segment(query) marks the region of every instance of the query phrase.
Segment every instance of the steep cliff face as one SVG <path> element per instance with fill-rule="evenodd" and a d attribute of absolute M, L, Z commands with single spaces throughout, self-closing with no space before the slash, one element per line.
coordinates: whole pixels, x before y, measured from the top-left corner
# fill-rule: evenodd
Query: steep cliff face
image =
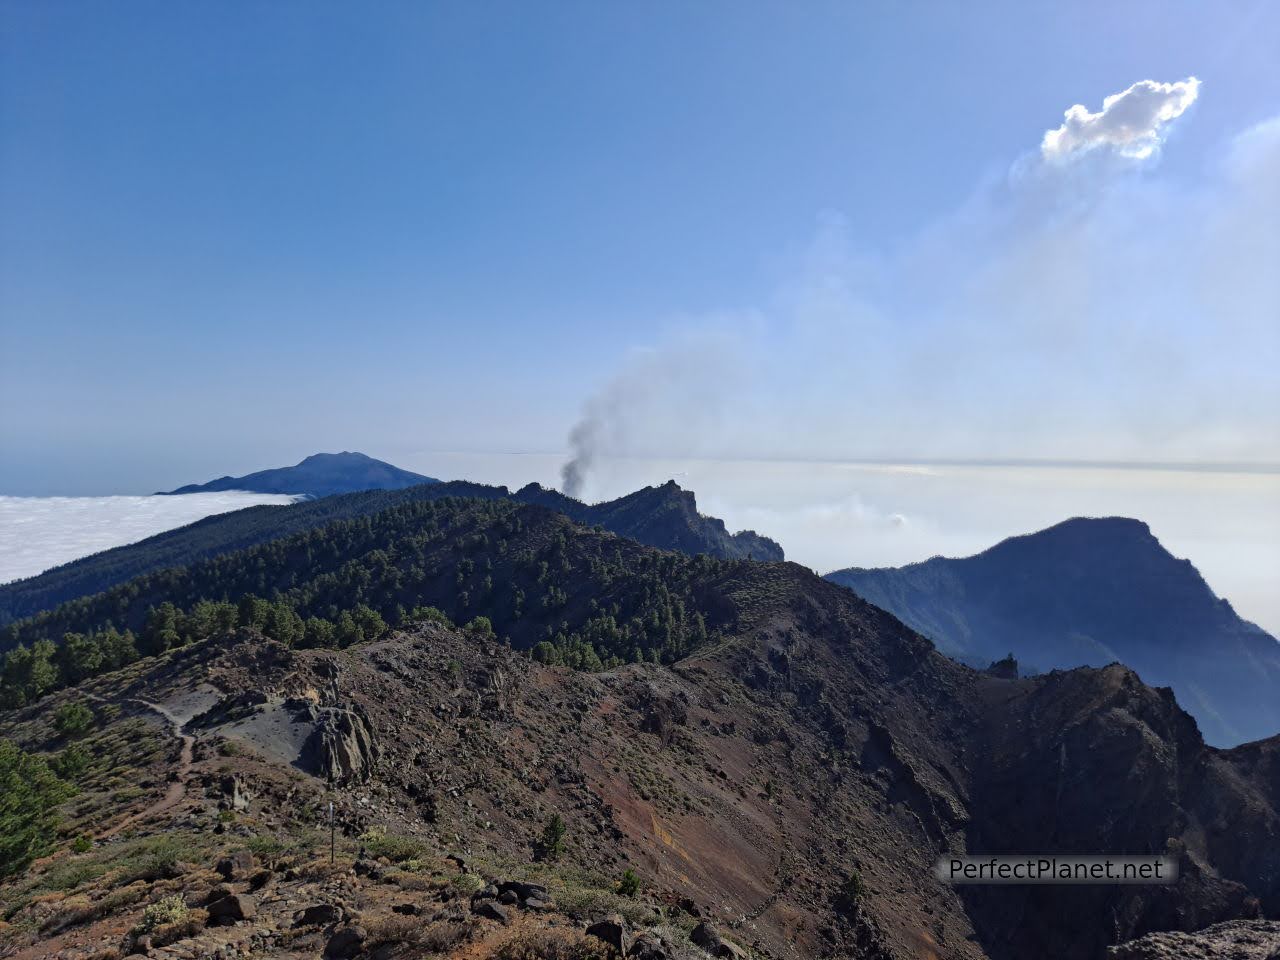
<path fill-rule="evenodd" d="M 1257 915 L 1261 899 L 1274 900 L 1276 855 L 1280 850 L 1280 826 L 1273 798 L 1266 798 L 1265 776 L 1243 779 L 1233 768 L 1229 754 L 1205 747 L 1191 718 L 1178 708 L 1170 691 L 1146 688 L 1132 671 L 1117 665 L 1100 670 L 1087 668 L 1019 681 L 983 680 L 977 687 L 983 718 L 972 744 L 973 819 L 965 839 L 970 848 L 987 853 L 1023 854 L 1047 851 L 1088 855 L 1112 852 L 1170 855 L 1179 861 L 1180 878 L 1176 886 L 966 887 L 963 892 L 968 911 L 993 956 L 1024 957 L 1053 941 L 1064 956 L 1096 956 L 1119 935 L 1130 936 L 1152 929 L 1196 929 L 1227 918 Z M 1077 922 L 1081 916 L 1114 918 L 1113 925 Z M 1027 915 L 1039 918 L 1033 927 L 1017 920 Z"/>
<path fill-rule="evenodd" d="M 936 642 L 942 651 L 980 666 L 1012 653 L 1025 668 L 1040 670 L 1125 663 L 1152 686 L 1171 686 L 1211 744 L 1229 746 L 1280 733 L 1280 643 L 1258 627 L 1241 619 L 1226 601 L 1216 597 L 1190 561 L 1173 557 L 1140 521 L 1124 518 L 1074 519 L 1030 535 L 1009 539 L 976 556 L 960 559 L 937 558 L 897 569 L 846 569 L 827 576 L 891 612 Z"/>
<path fill-rule="evenodd" d="M 645 488 L 615 500 L 590 506 L 578 520 L 590 524 L 598 524 L 618 534 L 648 545 L 694 554 L 704 554 L 729 559 L 753 559 L 763 561 L 783 561 L 784 551 L 775 541 L 749 530 L 731 534 L 722 520 L 699 514 L 694 493 L 681 488 L 672 480 L 662 485 Z"/>

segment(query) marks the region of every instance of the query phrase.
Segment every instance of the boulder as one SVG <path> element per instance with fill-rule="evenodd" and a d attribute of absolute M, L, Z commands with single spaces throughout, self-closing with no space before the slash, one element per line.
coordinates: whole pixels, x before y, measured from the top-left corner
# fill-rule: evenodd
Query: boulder
<path fill-rule="evenodd" d="M 509 923 L 510 918 L 507 909 L 493 900 L 481 900 L 473 905 L 472 912 L 480 917 L 497 921 L 504 924 Z"/>
<path fill-rule="evenodd" d="M 589 925 L 586 930 L 586 934 L 601 940 L 623 955 L 627 954 L 628 942 L 628 936 L 625 922 L 620 914 L 612 914 Z"/>
<path fill-rule="evenodd" d="M 457 903 L 451 903 L 435 911 L 430 918 L 430 922 L 460 922 L 466 920 L 466 915 L 463 907 Z"/>
<path fill-rule="evenodd" d="M 499 894 L 497 898 L 498 903 L 509 906 L 518 904 L 521 901 L 519 895 L 513 890 L 508 889 Z"/>
<path fill-rule="evenodd" d="M 245 880 L 254 869 L 254 861 L 253 856 L 248 850 L 242 850 L 220 859 L 214 868 L 227 882 Z"/>
<path fill-rule="evenodd" d="M 269 869 L 264 868 L 258 870 L 248 877 L 248 883 L 250 892 L 258 892 L 270 884 L 274 879 L 274 873 Z"/>
<path fill-rule="evenodd" d="M 206 905 L 231 895 L 236 891 L 228 883 L 219 883 L 211 889 L 204 899 Z"/>
<path fill-rule="evenodd" d="M 368 936 L 367 931 L 361 926 L 353 924 L 337 929 L 331 936 L 326 944 L 323 956 L 327 960 L 347 960 L 359 954 Z"/>
<path fill-rule="evenodd" d="M 343 918 L 343 911 L 338 905 L 327 903 L 319 903 L 307 907 L 297 912 L 294 919 L 294 926 L 324 926 L 340 922 Z"/>
<path fill-rule="evenodd" d="M 991 663 L 984 672 L 989 676 L 1001 679 L 1019 679 L 1019 664 L 1011 652 L 1005 658 Z"/>
<path fill-rule="evenodd" d="M 703 921 L 698 924 L 691 933 L 690 938 L 693 943 L 715 956 L 722 942 L 717 932 L 710 923 Z"/>
<path fill-rule="evenodd" d="M 209 904 L 207 908 L 209 925 L 213 926 L 230 925 L 241 921 L 253 919 L 256 915 L 256 902 L 253 897 L 243 894 L 231 894 Z"/>
<path fill-rule="evenodd" d="M 249 809 L 251 794 L 246 790 L 240 777 L 228 774 L 222 777 L 219 787 L 222 796 L 219 802 L 220 809 L 229 809 L 235 811 L 245 811 Z"/>
<path fill-rule="evenodd" d="M 376 881 L 381 879 L 384 871 L 382 865 L 376 861 L 365 859 L 357 859 L 353 865 L 353 869 L 356 875 L 366 877 L 372 880 Z"/>
<path fill-rule="evenodd" d="M 540 884 L 520 881 L 505 881 L 497 885 L 497 889 L 500 894 L 511 891 L 522 901 L 532 898 L 544 900 L 550 900 L 546 886 Z"/>
<path fill-rule="evenodd" d="M 627 956 L 636 960 L 674 960 L 675 954 L 674 947 L 654 930 L 645 930 L 636 936 L 628 952 Z"/>
<path fill-rule="evenodd" d="M 737 945 L 723 939 L 710 923 L 703 921 L 696 926 L 690 936 L 691 941 L 712 956 L 724 958 L 746 958 L 746 953 Z"/>

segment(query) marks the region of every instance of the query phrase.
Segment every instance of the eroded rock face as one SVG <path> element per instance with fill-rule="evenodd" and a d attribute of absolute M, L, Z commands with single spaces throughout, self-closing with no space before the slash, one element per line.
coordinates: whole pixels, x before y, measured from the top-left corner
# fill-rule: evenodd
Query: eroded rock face
<path fill-rule="evenodd" d="M 1108 960 L 1207 960 L 1218 958 L 1237 960 L 1273 960 L 1280 955 L 1280 922 L 1261 920 L 1244 920 L 1223 923 L 1192 933 L 1172 932 L 1154 933 L 1108 949 L 1107 956 Z"/>
<path fill-rule="evenodd" d="M 354 784 L 369 780 L 381 752 L 373 728 L 363 710 L 332 706 L 320 707 L 308 704 L 300 709 L 307 712 L 315 725 L 313 731 L 304 743 L 299 762 L 304 769 L 335 784 Z"/>

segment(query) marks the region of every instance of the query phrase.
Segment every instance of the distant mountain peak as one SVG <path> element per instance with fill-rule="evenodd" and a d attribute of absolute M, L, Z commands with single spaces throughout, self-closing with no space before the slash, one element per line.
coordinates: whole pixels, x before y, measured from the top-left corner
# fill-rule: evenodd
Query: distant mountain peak
<path fill-rule="evenodd" d="M 1012 652 L 1021 664 L 1039 670 L 1121 662 L 1137 671 L 1148 684 L 1173 687 L 1181 704 L 1198 719 L 1207 741 L 1224 746 L 1280 732 L 1280 644 L 1260 628 L 1240 618 L 1226 600 L 1217 597 L 1193 564 L 1170 553 L 1143 521 L 1126 517 L 1075 517 L 1036 532 L 1006 539 L 973 556 L 956 559 L 939 557 L 899 568 L 838 570 L 826 576 L 889 611 L 938 644 L 943 651 L 979 666 Z"/>
<path fill-rule="evenodd" d="M 337 453 L 330 453 L 322 452 L 313 454 L 306 457 L 297 465 L 301 466 L 307 464 L 343 461 L 350 461 L 382 463 L 361 452 L 342 451 Z"/>
<path fill-rule="evenodd" d="M 291 494 L 315 498 L 374 489 L 399 489 L 420 484 L 440 482 L 432 478 L 402 469 L 359 452 L 344 451 L 337 453 L 318 453 L 308 456 L 294 466 L 264 470 L 238 477 L 224 476 L 204 484 L 191 484 L 166 493 L 170 495 L 238 490 L 262 493 Z"/>

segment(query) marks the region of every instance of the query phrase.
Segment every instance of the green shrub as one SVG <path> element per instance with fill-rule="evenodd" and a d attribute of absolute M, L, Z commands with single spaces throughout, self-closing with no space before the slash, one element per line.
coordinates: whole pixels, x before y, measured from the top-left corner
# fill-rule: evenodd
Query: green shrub
<path fill-rule="evenodd" d="M 433 606 L 416 606 L 410 613 L 407 619 L 412 622 L 436 623 L 448 627 L 453 627 L 452 622 L 444 612 Z"/>
<path fill-rule="evenodd" d="M 553 814 L 546 824 L 540 837 L 535 846 L 535 855 L 538 859 L 553 862 L 558 860 L 564 853 L 564 839 L 568 830 L 559 814 Z"/>
<path fill-rule="evenodd" d="M 50 765 L 56 774 L 65 781 L 78 782 L 85 774 L 90 764 L 90 754 L 80 743 L 72 743 L 54 757 Z"/>
<path fill-rule="evenodd" d="M 468 896 L 482 889 L 485 885 L 484 879 L 476 874 L 462 873 L 452 876 L 449 880 L 449 885 L 461 895 Z"/>
<path fill-rule="evenodd" d="M 359 841 L 370 855 L 376 858 L 383 857 L 398 863 L 422 858 L 426 850 L 425 845 L 415 838 L 387 835 L 384 831 L 374 829 L 360 836 Z"/>
<path fill-rule="evenodd" d="M 144 910 L 142 918 L 135 928 L 135 932 L 139 934 L 145 934 L 162 927 L 184 922 L 189 918 L 189 911 L 181 895 L 174 894 L 148 905 Z"/>
<path fill-rule="evenodd" d="M 52 866 L 39 880 L 39 888 L 50 891 L 71 891 L 85 883 L 95 880 L 104 875 L 109 869 L 107 864 L 99 862 L 95 857 L 63 861 Z"/>
<path fill-rule="evenodd" d="M 0 740 L 0 878 L 21 871 L 33 860 L 52 849 L 58 817 L 55 808 L 75 793 L 75 789 L 56 775 L 42 758 L 25 752 L 9 740 Z"/>
<path fill-rule="evenodd" d="M 465 628 L 466 632 L 479 639 L 485 639 L 490 640 L 496 637 L 490 618 L 483 616 L 477 616 L 467 623 Z"/>
<path fill-rule="evenodd" d="M 92 849 L 93 845 L 92 838 L 85 834 L 81 834 L 75 838 L 72 844 L 72 849 L 74 853 L 80 854 L 85 853 Z"/>
<path fill-rule="evenodd" d="M 115 873 L 112 878 L 113 886 L 125 886 L 137 880 L 153 881 L 164 875 L 166 871 L 179 861 L 198 862 L 205 859 L 205 852 L 190 834 L 171 832 L 141 839 L 130 844 L 122 854 L 114 858 Z"/>
<path fill-rule="evenodd" d="M 55 727 L 61 735 L 68 737 L 76 737 L 84 734 L 93 726 L 95 719 L 93 712 L 83 701 L 76 700 L 65 703 L 58 707 L 53 718 Z"/>
<path fill-rule="evenodd" d="M 260 834 L 249 838 L 246 842 L 246 847 L 260 860 L 269 861 L 280 855 L 288 848 L 285 842 L 273 836 Z"/>
<path fill-rule="evenodd" d="M 835 898 L 836 909 L 841 913 L 847 915 L 855 914 L 868 892 L 865 882 L 858 871 L 854 868 L 847 876 L 839 888 Z"/>
<path fill-rule="evenodd" d="M 624 896 L 633 897 L 639 893 L 641 882 L 639 876 L 629 868 L 624 871 L 618 883 L 618 893 Z"/>

